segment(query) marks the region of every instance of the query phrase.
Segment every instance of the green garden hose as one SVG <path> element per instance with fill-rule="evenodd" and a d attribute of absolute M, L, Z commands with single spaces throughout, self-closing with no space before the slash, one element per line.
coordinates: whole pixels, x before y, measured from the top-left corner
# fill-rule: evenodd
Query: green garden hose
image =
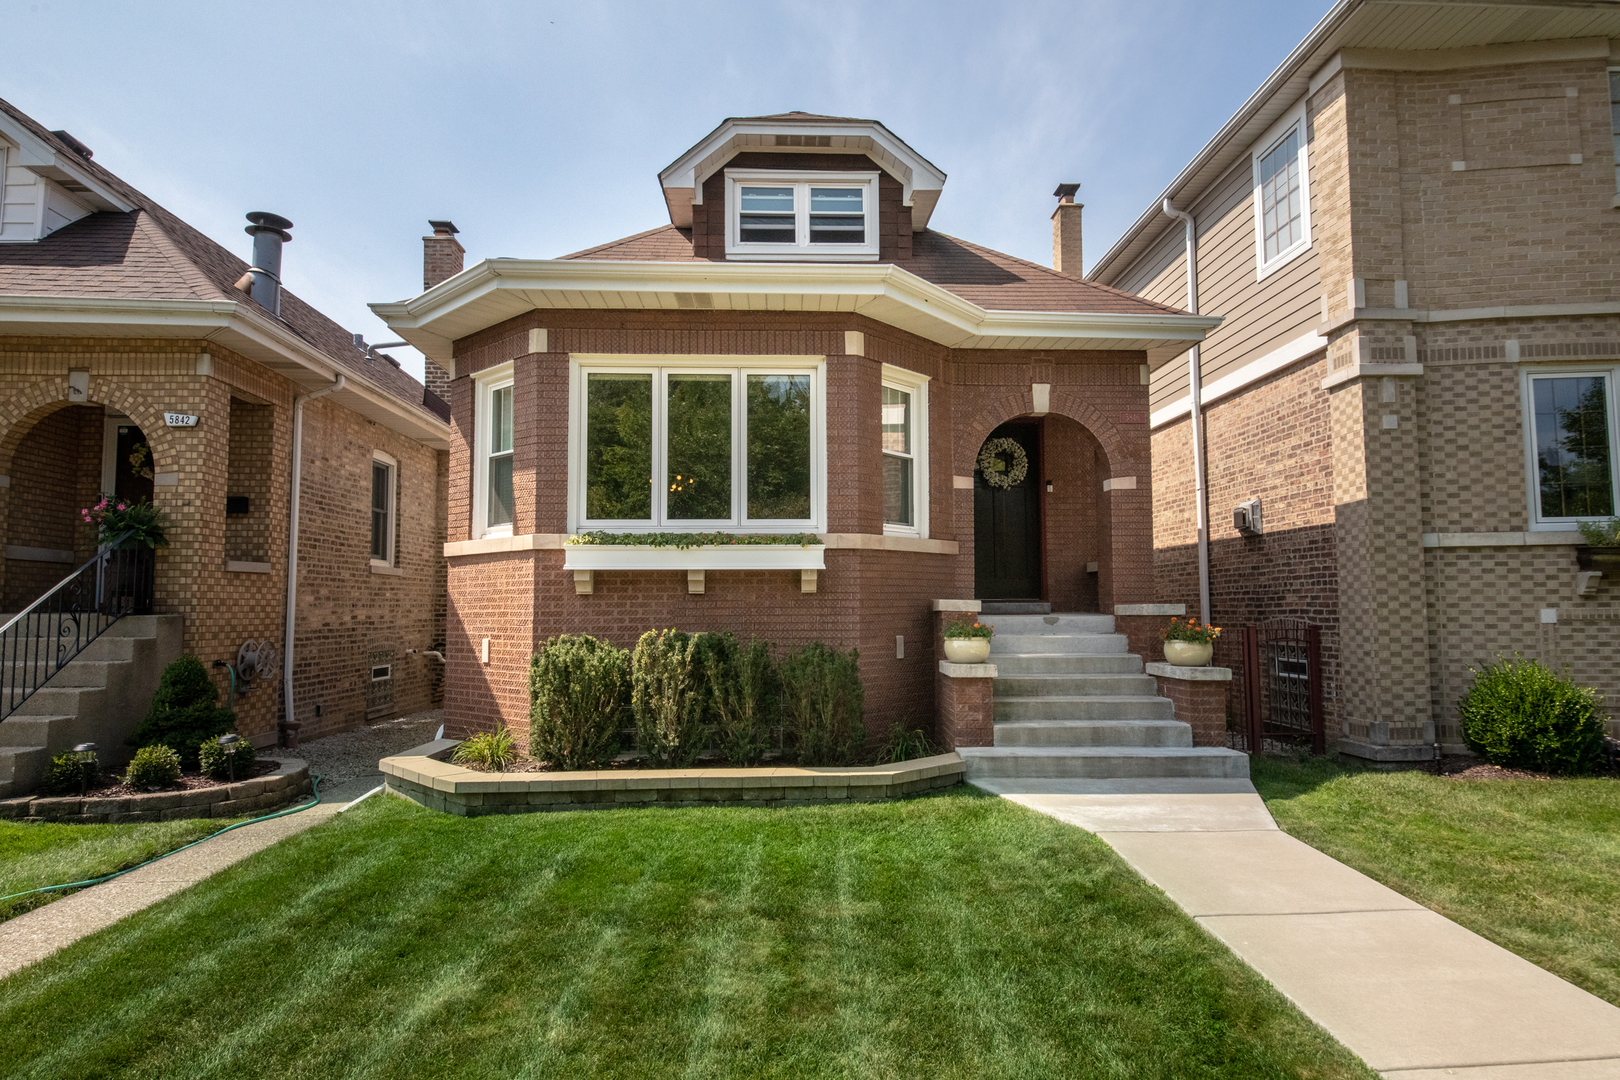
<path fill-rule="evenodd" d="M 312 792 L 310 800 L 303 804 L 266 815 L 233 824 L 202 838 L 128 868 L 103 876 L 87 880 L 36 888 L 0 897 L 0 903 L 41 892 L 92 886 L 114 879 L 166 858 L 230 831 L 249 825 L 297 813 L 319 804 L 319 786 L 320 774 L 311 772 Z"/>

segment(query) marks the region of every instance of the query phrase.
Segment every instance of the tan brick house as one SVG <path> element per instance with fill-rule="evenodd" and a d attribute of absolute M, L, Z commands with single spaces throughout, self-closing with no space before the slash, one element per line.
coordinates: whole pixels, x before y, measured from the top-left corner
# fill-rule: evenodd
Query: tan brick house
<path fill-rule="evenodd" d="M 171 545 L 156 554 L 154 611 L 184 621 L 180 646 L 204 660 L 236 663 L 244 643 L 265 643 L 264 656 L 287 657 L 287 628 L 294 629 L 293 663 L 262 666 L 234 703 L 241 731 L 261 745 L 276 741 L 278 720 L 290 712 L 309 736 L 433 704 L 443 675 L 437 662 L 420 654 L 443 642 L 443 523 L 449 411 L 393 363 L 279 285 L 279 250 L 291 223 L 255 214 L 254 245 L 269 244 L 254 269 L 95 163 L 88 148 L 0 101 L 0 525 L 6 544 L 0 570 L 0 610 L 18 613 L 96 552 L 96 535 L 79 514 L 103 495 L 151 499 L 168 518 Z M 17 764 L 40 757 L 22 734 L 30 727 L 15 718 L 0 725 L 0 784 L 24 783 Z M 296 590 L 289 589 L 289 544 L 296 531 Z M 145 702 L 119 705 L 131 727 Z"/>
<path fill-rule="evenodd" d="M 732 631 L 790 646 L 814 640 L 861 651 L 869 731 L 933 715 L 936 671 L 934 599 L 975 597 L 1050 603 L 1055 610 L 1114 612 L 1119 605 L 1152 602 L 1147 373 L 1216 322 L 1079 279 L 1079 209 L 1068 197 L 1057 214 L 1059 269 L 1046 269 L 930 229 L 945 174 L 877 121 L 791 113 L 726 120 L 659 174 L 669 224 L 556 260 L 490 259 L 462 271 L 451 231 L 429 239 L 429 262 L 447 276 L 415 299 L 372 306 L 393 329 L 444 369 L 451 408 L 446 726 L 453 735 L 503 722 L 521 732 L 528 725 L 527 666 L 535 647 L 557 633 L 593 633 L 627 647 L 650 627 Z M 820 546 L 595 551 L 566 545 L 568 536 L 589 532 L 817 533 Z M 1028 474 L 1013 493 L 990 494 L 975 463 L 992 436 L 1017 441 Z"/>
<path fill-rule="evenodd" d="M 1460 743 L 1454 709 L 1474 663 L 1514 651 L 1552 661 L 1620 703 L 1620 584 L 1581 569 L 1577 523 L 1615 513 L 1616 384 L 1620 376 L 1620 5 L 1577 3 L 1422 3 L 1346 0 L 1335 7 L 1094 267 L 1091 279 L 1165 304 L 1188 304 L 1188 230 L 1169 211 L 1192 214 L 1198 310 L 1226 320 L 1199 348 L 1156 371 L 1151 389 L 1156 587 L 1160 598 L 1199 605 L 1199 491 L 1207 490 L 1208 612 L 1219 625 L 1295 616 L 1323 626 L 1328 720 L 1342 750 L 1378 760 L 1417 760 Z M 1235 526 L 1234 510 L 1258 499 L 1258 517 L 1247 535 Z"/>

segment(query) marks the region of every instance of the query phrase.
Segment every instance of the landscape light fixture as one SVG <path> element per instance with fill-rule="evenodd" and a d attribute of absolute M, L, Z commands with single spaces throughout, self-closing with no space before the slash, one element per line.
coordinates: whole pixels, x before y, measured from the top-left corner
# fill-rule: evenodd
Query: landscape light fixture
<path fill-rule="evenodd" d="M 218 737 L 218 744 L 222 749 L 226 757 L 229 781 L 234 784 L 234 756 L 236 752 L 236 744 L 240 741 L 240 736 L 234 733 L 228 733 Z"/>
<path fill-rule="evenodd" d="M 98 744 L 93 741 L 74 745 L 73 752 L 78 763 L 81 783 L 81 797 L 87 795 L 88 771 L 91 764 L 95 762 L 98 749 Z"/>

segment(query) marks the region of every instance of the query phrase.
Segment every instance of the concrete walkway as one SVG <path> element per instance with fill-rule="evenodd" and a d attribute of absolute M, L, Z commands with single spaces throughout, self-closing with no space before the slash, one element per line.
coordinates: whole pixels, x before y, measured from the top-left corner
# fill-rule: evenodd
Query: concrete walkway
<path fill-rule="evenodd" d="M 1620 1010 L 1280 831 L 1248 781 L 1167 782 L 982 780 L 977 786 L 1096 834 L 1301 1009 L 1382 1075 L 1393 1080 L 1533 1080 L 1620 1080 Z"/>
<path fill-rule="evenodd" d="M 283 839 L 329 819 L 343 804 L 365 793 L 381 779 L 361 778 L 322 792 L 322 803 L 305 811 L 236 829 L 105 883 L 90 887 L 0 924 L 0 979 L 86 936 L 190 886 Z"/>

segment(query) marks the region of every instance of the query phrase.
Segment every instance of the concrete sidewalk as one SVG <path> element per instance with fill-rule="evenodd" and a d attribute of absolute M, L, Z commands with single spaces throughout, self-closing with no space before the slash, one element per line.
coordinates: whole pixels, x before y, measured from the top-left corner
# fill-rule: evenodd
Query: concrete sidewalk
<path fill-rule="evenodd" d="M 376 784 L 368 777 L 321 792 L 321 803 L 304 811 L 236 829 L 102 884 L 90 887 L 0 924 L 0 979 L 86 936 L 190 886 L 283 839 L 328 820 L 348 801 L 359 797 Z"/>
<path fill-rule="evenodd" d="M 1213 790 L 1169 782 L 1008 781 L 980 781 L 977 786 L 1096 834 L 1308 1015 L 1382 1075 L 1397 1080 L 1455 1077 L 1470 1080 L 1620 1080 L 1620 1010 L 1280 831 L 1254 790 Z"/>

